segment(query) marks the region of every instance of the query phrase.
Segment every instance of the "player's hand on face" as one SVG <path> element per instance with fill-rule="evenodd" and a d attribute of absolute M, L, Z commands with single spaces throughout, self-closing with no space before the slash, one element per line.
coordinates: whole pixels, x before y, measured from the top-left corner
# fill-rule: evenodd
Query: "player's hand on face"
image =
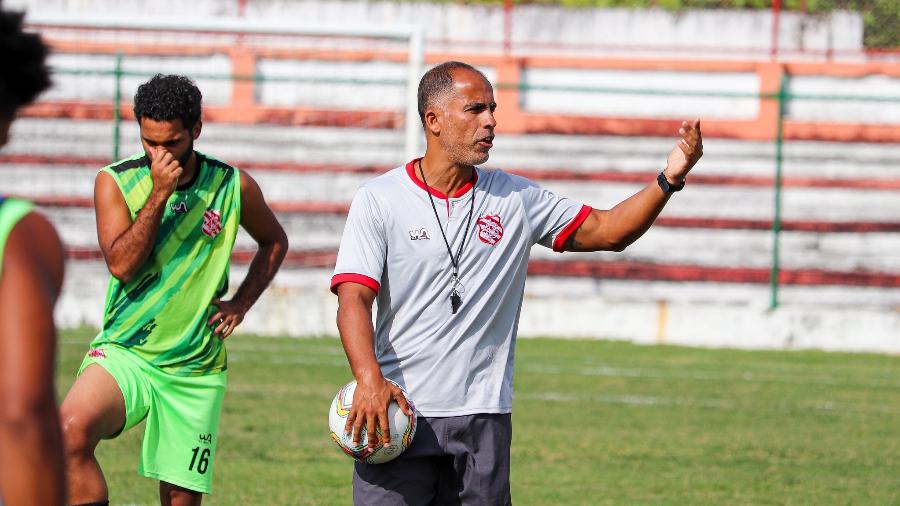
<path fill-rule="evenodd" d="M 683 180 L 687 174 L 697 162 L 703 154 L 702 138 L 699 118 L 691 122 L 683 121 L 679 131 L 680 138 L 676 145 L 668 155 L 667 164 L 665 171 L 665 175 L 670 182 L 677 183 Z"/>
<path fill-rule="evenodd" d="M 213 328 L 213 334 L 218 336 L 222 339 L 229 337 L 235 329 L 243 320 L 247 310 L 242 304 L 234 301 L 223 301 L 215 298 L 210 304 L 217 306 L 219 310 L 208 320 L 208 325 Z"/>
<path fill-rule="evenodd" d="M 373 437 L 379 428 L 382 435 L 384 445 L 390 445 L 390 434 L 388 412 L 388 407 L 392 401 L 396 401 L 402 411 L 408 416 L 412 416 L 412 411 L 401 389 L 394 384 L 381 377 L 371 381 L 358 380 L 351 409 L 344 429 L 345 433 L 352 433 L 352 442 L 354 446 L 359 444 L 362 428 L 366 429 L 368 436 L 368 448 L 373 451 L 378 441 L 378 437 Z"/>
<path fill-rule="evenodd" d="M 150 154 L 151 156 L 151 177 L 153 184 L 153 190 L 160 192 L 161 196 L 168 198 L 177 188 L 179 179 L 182 174 L 183 170 L 178 160 L 167 150 L 161 147 L 151 148 Z"/>

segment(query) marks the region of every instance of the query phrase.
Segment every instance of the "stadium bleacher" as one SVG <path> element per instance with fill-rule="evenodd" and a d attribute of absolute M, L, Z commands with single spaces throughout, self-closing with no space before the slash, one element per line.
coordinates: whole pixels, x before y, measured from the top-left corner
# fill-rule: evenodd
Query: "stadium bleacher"
<path fill-rule="evenodd" d="M 658 72 L 717 77 L 756 89 L 760 96 L 703 97 L 703 85 L 677 100 L 706 106 L 705 156 L 689 180 L 689 188 L 672 200 L 653 229 L 624 253 L 557 254 L 535 247 L 522 322 L 522 335 L 600 336 L 646 342 L 672 342 L 707 345 L 897 350 L 900 267 L 900 199 L 895 198 L 900 184 L 900 126 L 875 118 L 870 125 L 855 117 L 842 123 L 796 102 L 784 121 L 780 310 L 769 311 L 776 152 L 773 89 L 783 73 L 800 76 L 798 82 L 852 75 L 857 67 L 886 74 L 890 90 L 899 71 L 895 63 L 824 64 L 679 60 Z M 120 157 L 139 150 L 136 124 L 130 116 L 128 97 L 144 74 L 154 71 L 196 73 L 207 98 L 206 123 L 197 148 L 252 172 L 286 227 L 292 243 L 285 270 L 245 323 L 244 331 L 301 335 L 334 333 L 334 302 L 327 285 L 347 207 L 358 184 L 403 162 L 403 52 L 363 55 L 360 50 L 312 52 L 307 48 L 257 45 L 232 47 L 214 37 L 208 47 L 164 45 L 149 39 L 126 47 Z M 575 81 L 590 73 L 619 72 L 637 79 L 649 79 L 660 62 L 578 58 L 511 58 L 477 54 L 467 55 L 497 83 L 500 127 L 489 165 L 530 177 L 549 189 L 601 208 L 612 206 L 655 177 L 673 143 L 679 109 L 616 89 L 600 95 L 581 117 L 573 113 L 585 99 L 584 90 L 564 88 L 540 96 L 541 70 L 571 67 Z M 106 276 L 96 242 L 91 198 L 94 173 L 112 160 L 114 127 L 110 70 L 119 46 L 105 35 L 92 34 L 89 45 L 60 40 L 54 62 L 61 68 L 55 90 L 14 124 L 13 141 L 0 156 L 0 188 L 36 200 L 57 225 L 70 251 L 69 281 L 59 311 L 63 325 L 98 324 Z M 249 237 L 238 236 L 235 280 L 251 256 Z M 260 70 L 255 81 L 220 79 L 249 66 Z M 868 336 L 862 340 L 847 322 L 867 321 Z M 703 336 L 689 324 L 700 318 L 712 328 Z M 320 77 L 322 83 L 290 81 L 298 75 Z M 836 325 L 829 314 L 838 306 L 846 317 Z M 615 114 L 602 114 L 604 100 L 616 106 Z M 566 310 L 579 305 L 598 309 L 578 312 Z M 860 87 L 872 83 L 860 70 Z M 428 54 L 428 63 L 450 55 Z M 561 113 L 554 104 L 576 104 Z M 738 321 L 741 331 L 724 336 Z M 619 115 L 631 106 L 634 116 Z"/>

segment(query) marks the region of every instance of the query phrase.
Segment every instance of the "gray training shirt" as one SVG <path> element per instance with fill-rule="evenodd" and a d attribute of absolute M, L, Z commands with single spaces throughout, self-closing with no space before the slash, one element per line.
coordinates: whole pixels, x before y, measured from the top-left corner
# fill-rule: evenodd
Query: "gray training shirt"
<path fill-rule="evenodd" d="M 362 284 L 376 290 L 375 350 L 383 375 L 405 387 L 421 416 L 440 417 L 487 413 L 510 413 L 512 405 L 514 341 L 518 324 L 530 251 L 535 242 L 561 252 L 566 239 L 585 221 L 592 208 L 546 191 L 529 180 L 494 169 L 477 169 L 474 192 L 470 183 L 449 198 L 426 186 L 414 175 L 415 160 L 363 184 L 353 199 L 344 231 L 331 284 L 333 293 L 344 281 Z M 459 261 L 460 280 L 457 289 L 462 302 L 456 315 L 451 312 L 452 263 L 439 227 L 443 229 L 455 258 L 465 235 L 466 239 Z M 466 226 L 474 195 L 471 222 Z"/>

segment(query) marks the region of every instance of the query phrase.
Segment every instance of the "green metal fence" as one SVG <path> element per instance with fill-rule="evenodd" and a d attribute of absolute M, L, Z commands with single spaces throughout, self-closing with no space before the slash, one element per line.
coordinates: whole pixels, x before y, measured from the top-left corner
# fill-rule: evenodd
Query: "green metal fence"
<path fill-rule="evenodd" d="M 788 91 L 791 76 L 784 72 L 776 93 L 746 93 L 715 90 L 663 90 L 647 88 L 531 85 L 524 83 L 497 83 L 496 88 L 500 90 L 516 87 L 522 92 L 533 90 L 556 91 L 580 95 L 625 94 L 643 96 L 747 98 L 757 99 L 761 102 L 773 100 L 778 103 L 777 132 L 774 142 L 773 176 L 774 180 L 774 200 L 772 204 L 772 223 L 771 232 L 772 240 L 769 287 L 769 309 L 776 309 L 779 305 L 780 276 L 782 263 L 783 180 L 784 148 L 786 140 L 784 134 L 784 124 L 787 113 L 787 105 L 793 101 L 812 100 L 835 102 L 863 102 L 893 104 L 900 104 L 900 96 L 858 96 L 835 94 L 799 94 Z M 151 77 L 150 73 L 127 71 L 123 69 L 123 54 L 117 54 L 113 70 L 95 70 L 72 68 L 58 68 L 54 71 L 60 75 L 95 75 L 108 76 L 114 81 L 113 110 L 113 146 L 112 159 L 117 161 L 120 157 L 122 110 L 124 100 L 122 82 L 125 77 Z M 258 73 L 254 75 L 208 74 L 191 76 L 195 78 L 226 80 L 231 82 L 252 81 L 259 83 L 270 81 L 293 82 L 314 82 L 323 86 L 339 84 L 394 86 L 401 88 L 407 85 L 404 80 L 379 79 L 313 78 L 300 76 L 292 77 L 267 77 Z"/>

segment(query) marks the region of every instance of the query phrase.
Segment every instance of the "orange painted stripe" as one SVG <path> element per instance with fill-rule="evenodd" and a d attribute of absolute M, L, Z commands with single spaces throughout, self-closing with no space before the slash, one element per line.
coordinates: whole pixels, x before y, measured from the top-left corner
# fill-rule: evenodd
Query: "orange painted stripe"
<path fill-rule="evenodd" d="M 342 203 L 299 201 L 287 201 L 285 202 L 269 202 L 269 206 L 275 211 L 290 214 L 323 214 L 346 215 L 349 210 L 349 204 Z M 93 199 L 89 197 L 51 196 L 22 196 L 22 198 L 29 200 L 40 206 L 59 208 L 82 208 L 86 209 L 93 208 Z"/>
<path fill-rule="evenodd" d="M 523 133 L 541 134 L 592 135 L 671 137 L 681 125 L 681 120 L 617 117 L 604 117 L 526 113 L 521 114 L 524 124 Z M 784 120 L 784 140 L 810 140 L 848 142 L 900 143 L 900 125 L 862 124 L 858 123 L 810 122 Z M 772 135 L 768 126 L 760 123 L 758 119 L 748 120 L 704 120 L 702 127 L 704 137 L 756 140 L 772 140 Z M 502 134 L 502 124 L 497 131 Z"/>
<path fill-rule="evenodd" d="M 221 106 L 204 106 L 203 111 L 204 122 L 226 122 L 242 124 L 259 124 L 293 126 L 319 126 L 388 129 L 401 129 L 404 122 L 404 111 L 350 110 L 308 108 L 296 108 Z M 113 105 L 109 103 L 96 103 L 69 101 L 44 101 L 27 106 L 20 111 L 20 117 L 55 119 L 92 120 L 112 121 L 114 117 Z M 123 120 L 134 121 L 131 103 L 122 103 L 121 116 Z"/>
<path fill-rule="evenodd" d="M 230 164 L 236 167 L 251 170 L 265 170 L 302 173 L 355 173 L 375 175 L 381 174 L 395 168 L 383 165 L 365 164 L 323 164 L 295 162 L 271 162 L 252 160 L 248 161 L 237 161 Z M 98 169 L 112 163 L 109 158 L 62 155 L 4 154 L 0 154 L 0 164 L 40 165 L 47 166 L 85 166 Z"/>
<path fill-rule="evenodd" d="M 855 221 L 851 222 L 820 221 L 812 220 L 787 220 L 782 222 L 781 229 L 788 232 L 837 233 L 891 233 L 900 232 L 900 222 Z M 772 230 L 772 220 L 754 219 L 727 218 L 678 217 L 658 217 L 653 226 L 677 228 L 736 230 Z"/>
<path fill-rule="evenodd" d="M 654 181 L 659 171 L 645 172 L 624 172 L 612 170 L 600 171 L 578 171 L 563 169 L 509 169 L 508 172 L 541 181 L 572 181 L 630 183 L 643 184 Z M 797 188 L 824 188 L 889 190 L 900 189 L 900 179 L 864 178 L 837 178 L 829 179 L 809 177 L 784 177 L 781 186 Z M 690 185 L 708 185 L 754 187 L 773 188 L 776 180 L 770 176 L 698 174 L 691 173 L 688 177 Z"/>
<path fill-rule="evenodd" d="M 770 270 L 766 268 L 722 267 L 664 264 L 653 264 L 634 262 L 608 262 L 579 260 L 565 261 L 534 260 L 529 263 L 528 273 L 532 275 L 588 278 L 657 281 L 768 284 L 770 280 Z M 832 271 L 817 269 L 781 270 L 778 282 L 783 285 L 817 286 L 822 285 L 884 287 L 892 288 L 900 287 L 900 274 L 864 271 Z"/>
<path fill-rule="evenodd" d="M 658 171 L 628 172 L 613 170 L 601 170 L 595 171 L 563 169 L 522 169 L 512 168 L 504 171 L 539 181 L 596 182 L 628 183 L 643 184 L 655 180 Z M 334 164 L 291 162 L 234 161 L 233 166 L 249 170 L 266 170 L 301 174 L 318 173 L 349 173 L 376 176 L 395 168 L 390 166 L 373 164 Z M 784 177 L 782 186 L 789 188 L 827 188 L 873 190 L 900 190 L 900 179 L 876 178 L 833 178 L 829 179 L 810 177 Z M 0 155 L 0 164 L 88 166 L 99 168 L 109 164 L 109 159 L 101 158 L 46 155 Z M 772 176 L 735 175 L 692 173 L 689 177 L 690 185 L 710 185 L 772 188 L 775 182 Z"/>
<path fill-rule="evenodd" d="M 353 110 L 251 106 L 204 106 L 204 119 L 209 122 L 295 126 L 320 126 L 389 129 L 401 129 L 404 123 L 403 111 Z M 671 137 L 680 127 L 681 120 L 619 117 L 602 117 L 542 114 L 523 112 L 521 116 L 523 127 L 519 133 L 546 134 Z M 814 140 L 848 142 L 900 143 L 900 125 L 795 121 L 786 120 L 784 124 L 784 139 L 789 140 Z M 66 101 L 49 102 L 43 101 L 24 108 L 21 112 L 21 117 L 57 119 L 82 119 L 111 121 L 114 117 L 113 104 Z M 705 120 L 703 124 L 704 137 L 758 140 L 771 140 L 770 128 L 756 120 Z M 122 118 L 129 121 L 135 120 L 129 103 L 123 103 L 121 108 Z M 503 135 L 504 129 L 502 123 L 498 128 L 498 133 Z"/>
<path fill-rule="evenodd" d="M 862 221 L 846 221 L 787 220 L 782 222 L 781 230 L 791 232 L 837 233 L 891 233 L 900 232 L 900 222 Z M 653 225 L 662 227 L 719 230 L 772 230 L 772 221 L 763 219 L 684 217 L 659 217 Z M 296 201 L 273 201 L 268 203 L 275 212 L 289 214 L 316 214 L 345 216 L 349 210 L 349 204 L 336 202 Z M 42 206 L 61 208 L 93 208 L 93 200 L 88 197 L 46 196 L 42 197 L 22 196 Z"/>
<path fill-rule="evenodd" d="M 614 262 L 583 260 L 567 261 L 531 260 L 528 269 L 528 275 L 621 280 L 758 284 L 769 284 L 770 270 L 763 268 L 719 267 L 667 264 L 653 264 L 634 262 Z M 862 271 L 847 272 L 816 269 L 782 270 L 779 280 L 782 285 L 809 286 L 835 285 L 842 286 L 886 287 L 891 288 L 900 286 L 900 274 Z M 336 250 L 313 250 L 301 251 L 291 250 L 285 256 L 284 267 L 329 268 L 334 266 L 337 254 Z M 100 260 L 104 257 L 98 248 L 67 248 L 67 258 L 74 260 Z M 238 264 L 249 264 L 255 254 L 255 250 L 234 250 L 232 260 Z"/>
<path fill-rule="evenodd" d="M 324 268 L 334 268 L 337 252 L 333 250 L 320 251 L 316 250 L 299 251 L 293 250 L 286 254 L 283 265 L 291 267 Z M 67 247 L 66 252 L 66 258 L 73 260 L 103 260 L 103 255 L 99 248 Z M 232 254 L 232 261 L 237 264 L 246 265 L 251 262 L 256 252 L 255 250 L 247 250 L 235 249 Z"/>

